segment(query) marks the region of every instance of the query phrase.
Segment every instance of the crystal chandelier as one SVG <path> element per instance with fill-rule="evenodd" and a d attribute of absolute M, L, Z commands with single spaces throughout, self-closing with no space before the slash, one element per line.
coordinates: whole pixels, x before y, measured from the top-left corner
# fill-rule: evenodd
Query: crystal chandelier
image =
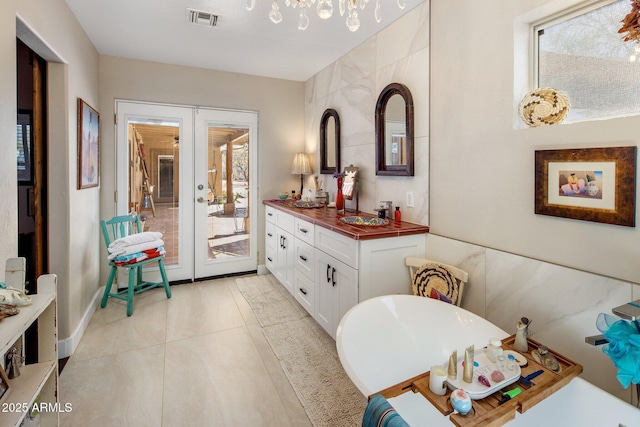
<path fill-rule="evenodd" d="M 360 21 L 358 15 L 358 8 L 363 10 L 370 0 L 338 0 L 340 17 L 347 13 L 346 24 L 349 30 L 353 32 L 357 31 L 360 26 Z M 298 30 L 307 30 L 309 23 L 309 19 L 307 12 L 316 2 L 316 0 L 283 0 L 286 6 L 300 9 L 298 21 Z M 329 19 L 333 14 L 333 0 L 317 0 L 317 14 L 322 19 Z M 283 19 L 277 0 L 273 0 L 272 6 L 268 15 L 270 20 L 275 24 L 280 23 Z M 381 22 L 381 0 L 376 0 L 374 14 L 376 22 Z M 246 9 L 250 11 L 254 9 L 257 0 L 246 0 Z M 406 5 L 406 0 L 396 0 L 399 8 L 404 9 Z"/>

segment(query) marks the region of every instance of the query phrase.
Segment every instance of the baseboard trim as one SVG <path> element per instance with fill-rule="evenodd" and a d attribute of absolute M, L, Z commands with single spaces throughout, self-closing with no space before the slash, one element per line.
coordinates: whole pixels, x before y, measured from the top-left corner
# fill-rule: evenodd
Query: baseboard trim
<path fill-rule="evenodd" d="M 58 341 L 58 358 L 63 359 L 71 356 L 77 348 L 97 308 L 104 290 L 104 286 L 96 291 L 92 300 L 75 330 L 70 337 Z"/>

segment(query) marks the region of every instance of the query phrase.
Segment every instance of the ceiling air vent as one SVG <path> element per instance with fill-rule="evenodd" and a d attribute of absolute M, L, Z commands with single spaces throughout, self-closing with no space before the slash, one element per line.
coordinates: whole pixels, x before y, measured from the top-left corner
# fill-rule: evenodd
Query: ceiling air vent
<path fill-rule="evenodd" d="M 216 27 L 220 15 L 217 15 L 211 12 L 202 11 L 188 8 L 186 10 L 186 19 L 188 23 L 210 27 Z"/>

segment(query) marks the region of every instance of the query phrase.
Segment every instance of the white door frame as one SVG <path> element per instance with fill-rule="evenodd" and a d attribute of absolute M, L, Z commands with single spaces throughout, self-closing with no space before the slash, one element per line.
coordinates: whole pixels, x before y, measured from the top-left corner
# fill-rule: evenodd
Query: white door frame
<path fill-rule="evenodd" d="M 170 281 L 190 280 L 245 271 L 257 270 L 257 247 L 258 167 L 258 112 L 225 110 L 192 106 L 144 102 L 118 99 L 115 103 L 116 119 L 116 190 L 118 195 L 116 205 L 116 215 L 123 215 L 129 212 L 128 198 L 129 190 L 129 169 L 128 122 L 138 120 L 146 120 L 175 122 L 179 123 L 179 157 L 181 166 L 178 173 L 179 184 L 179 263 L 166 266 L 167 276 Z M 250 222 L 250 256 L 235 260 L 231 258 L 221 262 L 211 262 L 201 249 L 196 251 L 196 245 L 201 245 L 203 237 L 206 244 L 207 233 L 202 233 L 202 225 L 197 225 L 197 219 L 202 217 L 203 204 L 197 202 L 198 197 L 202 197 L 207 201 L 207 164 L 197 159 L 207 159 L 207 138 L 205 129 L 209 123 L 215 123 L 221 126 L 244 126 L 250 130 L 249 148 L 250 166 L 249 218 Z M 197 190 L 196 181 L 204 183 L 204 191 Z"/>

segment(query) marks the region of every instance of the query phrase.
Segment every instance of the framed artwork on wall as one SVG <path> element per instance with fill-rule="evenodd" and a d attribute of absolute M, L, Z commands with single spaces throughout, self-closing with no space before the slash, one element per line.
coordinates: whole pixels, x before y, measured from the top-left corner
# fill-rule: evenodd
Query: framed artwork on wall
<path fill-rule="evenodd" d="M 99 186 L 99 116 L 98 112 L 78 97 L 78 189 L 83 189 Z"/>
<path fill-rule="evenodd" d="M 636 146 L 614 147 L 552 150 L 539 150 L 535 152 L 535 213 L 560 217 L 618 225 L 635 227 Z"/>

